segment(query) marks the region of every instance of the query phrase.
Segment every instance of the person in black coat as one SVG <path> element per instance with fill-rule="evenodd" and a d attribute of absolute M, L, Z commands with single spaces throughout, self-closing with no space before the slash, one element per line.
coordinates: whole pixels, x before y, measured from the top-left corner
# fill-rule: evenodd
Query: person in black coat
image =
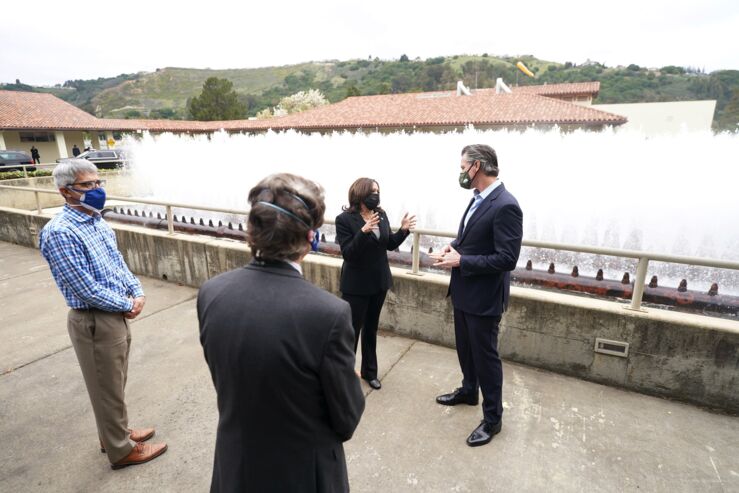
<path fill-rule="evenodd" d="M 360 382 L 355 373 L 354 334 L 351 323 L 351 310 L 346 302 L 308 282 L 302 276 L 300 262 L 310 249 L 317 228 L 321 226 L 325 209 L 323 190 L 316 184 L 296 175 L 278 174 L 266 178 L 249 192 L 250 211 L 247 228 L 247 240 L 254 258 L 249 265 L 217 276 L 205 283 L 199 291 L 197 303 L 201 342 L 217 394 L 219 418 L 211 488 L 211 492 L 349 492 L 348 474 L 342 442 L 349 440 L 358 424 L 365 405 Z"/>
<path fill-rule="evenodd" d="M 75 157 L 79 156 L 81 152 L 79 148 L 76 144 L 74 144 L 72 150 L 73 156 Z"/>
<path fill-rule="evenodd" d="M 344 261 L 341 272 L 340 289 L 343 299 L 350 303 L 355 337 L 355 353 L 361 336 L 362 351 L 361 376 L 373 389 L 380 389 L 376 350 L 376 336 L 380 314 L 385 298 L 387 290 L 392 287 L 392 278 L 387 257 L 387 251 L 397 249 L 409 235 L 409 230 L 415 227 L 416 219 L 406 213 L 402 219 L 400 228 L 396 233 L 391 232 L 387 216 L 380 206 L 379 184 L 370 178 L 359 178 L 351 186 L 348 195 L 349 206 L 335 219 L 336 239 L 340 246 Z"/>
<path fill-rule="evenodd" d="M 474 194 L 460 222 L 457 237 L 439 253 L 430 255 L 436 260 L 436 266 L 451 269 L 449 292 L 454 310 L 456 349 L 463 376 L 462 386 L 450 393 L 437 396 L 437 403 L 451 406 L 459 404 L 478 405 L 478 388 L 483 394 L 483 420 L 466 440 L 469 446 L 485 445 L 501 430 L 503 409 L 502 402 L 503 371 L 497 348 L 499 324 L 508 304 L 511 271 L 516 267 L 522 243 L 522 212 L 515 198 L 498 179 L 499 170 L 496 152 L 488 145 L 470 145 L 462 150 L 459 184 L 465 189 L 474 188 Z"/>
<path fill-rule="evenodd" d="M 35 164 L 40 164 L 40 154 L 38 150 L 35 146 L 36 145 L 32 145 L 31 150 L 30 148 L 32 158 Z"/>

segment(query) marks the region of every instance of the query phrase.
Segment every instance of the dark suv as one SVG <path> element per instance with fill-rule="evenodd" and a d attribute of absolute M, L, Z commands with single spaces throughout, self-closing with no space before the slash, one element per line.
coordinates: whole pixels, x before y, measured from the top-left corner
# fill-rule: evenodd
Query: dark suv
<path fill-rule="evenodd" d="M 18 151 L 0 150 L 0 172 L 11 171 L 22 171 L 23 168 L 19 165 L 32 165 L 35 163 L 29 153 Z M 25 168 L 29 171 L 36 171 L 36 166 L 28 166 Z"/>
<path fill-rule="evenodd" d="M 93 163 L 100 169 L 110 169 L 122 167 L 126 162 L 126 157 L 122 150 L 111 149 L 113 150 L 92 150 L 86 151 L 78 155 L 76 159 L 85 159 Z M 58 159 L 57 162 L 61 162 L 71 158 L 65 158 L 63 159 Z"/>

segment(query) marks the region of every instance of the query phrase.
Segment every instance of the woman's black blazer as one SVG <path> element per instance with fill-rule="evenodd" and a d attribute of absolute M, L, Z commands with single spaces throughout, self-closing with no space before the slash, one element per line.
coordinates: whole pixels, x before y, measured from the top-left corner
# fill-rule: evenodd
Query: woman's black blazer
<path fill-rule="evenodd" d="M 399 229 L 396 233 L 391 232 L 387 216 L 384 211 L 380 212 L 379 228 L 380 234 L 379 240 L 373 232 L 364 233 L 360 230 L 366 223 L 359 212 L 351 212 L 345 211 L 336 217 L 336 241 L 339 243 L 344 261 L 341 274 L 340 290 L 343 294 L 358 295 L 373 295 L 392 288 L 392 278 L 387 257 L 387 251 L 397 249 L 409 235 L 409 231 Z"/>

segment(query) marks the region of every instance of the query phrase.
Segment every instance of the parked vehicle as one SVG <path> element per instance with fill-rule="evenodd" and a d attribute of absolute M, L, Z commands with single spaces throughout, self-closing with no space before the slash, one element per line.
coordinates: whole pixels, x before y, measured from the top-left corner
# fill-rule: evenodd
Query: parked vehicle
<path fill-rule="evenodd" d="M 34 162 L 30 154 L 20 151 L 0 150 L 0 172 L 11 171 L 22 171 L 23 169 L 21 165 L 32 165 L 25 168 L 29 171 L 35 171 L 37 167 L 33 166 Z"/>
<path fill-rule="evenodd" d="M 90 150 L 81 153 L 76 159 L 85 159 L 91 162 L 101 169 L 110 169 L 122 167 L 126 162 L 126 157 L 124 152 L 120 150 L 114 149 L 112 150 Z M 57 159 L 57 162 L 62 162 L 72 158 L 64 158 L 62 159 Z"/>

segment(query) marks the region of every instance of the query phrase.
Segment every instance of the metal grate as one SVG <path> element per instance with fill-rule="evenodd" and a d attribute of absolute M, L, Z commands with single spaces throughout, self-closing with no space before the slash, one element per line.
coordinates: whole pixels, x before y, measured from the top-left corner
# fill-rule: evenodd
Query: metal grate
<path fill-rule="evenodd" d="M 597 353 L 605 354 L 622 357 L 628 357 L 629 343 L 621 341 L 616 341 L 599 338 L 596 338 L 594 350 Z"/>

